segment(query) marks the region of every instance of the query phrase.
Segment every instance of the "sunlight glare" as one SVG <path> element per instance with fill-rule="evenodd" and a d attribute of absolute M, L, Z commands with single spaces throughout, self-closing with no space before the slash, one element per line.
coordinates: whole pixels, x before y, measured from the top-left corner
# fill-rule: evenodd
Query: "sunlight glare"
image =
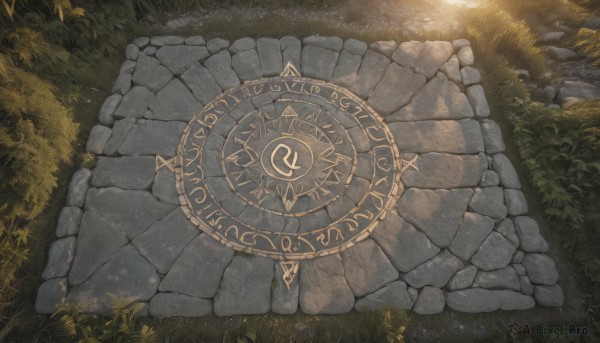
<path fill-rule="evenodd" d="M 451 5 L 460 6 L 471 8 L 473 8 L 477 7 L 481 4 L 483 0 L 443 0 L 447 3 Z"/>

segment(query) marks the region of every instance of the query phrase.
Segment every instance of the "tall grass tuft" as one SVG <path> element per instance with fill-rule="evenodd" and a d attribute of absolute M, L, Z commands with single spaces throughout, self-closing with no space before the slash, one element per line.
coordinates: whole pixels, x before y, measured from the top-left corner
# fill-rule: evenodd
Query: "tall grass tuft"
<path fill-rule="evenodd" d="M 498 55 L 504 57 L 511 65 L 527 69 L 535 75 L 541 75 L 545 70 L 544 61 L 541 50 L 535 46 L 536 39 L 527 25 L 516 19 L 508 12 L 504 8 L 492 3 L 487 3 L 482 6 L 466 13 L 464 19 L 466 26 L 466 33 L 474 48 L 477 52 L 476 56 L 485 59 L 498 59 Z"/>

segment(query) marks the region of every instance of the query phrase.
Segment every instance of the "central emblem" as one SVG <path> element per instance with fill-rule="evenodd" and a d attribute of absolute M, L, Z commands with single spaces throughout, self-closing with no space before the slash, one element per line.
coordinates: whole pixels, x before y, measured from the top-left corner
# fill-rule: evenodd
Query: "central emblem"
<path fill-rule="evenodd" d="M 177 186 L 184 212 L 201 230 L 234 249 L 282 260 L 306 259 L 338 252 L 367 237 L 387 211 L 394 206 L 396 197 L 401 193 L 399 154 L 388 129 L 379 116 L 360 99 L 348 91 L 332 84 L 301 77 L 289 63 L 285 71 L 278 77 L 247 82 L 218 96 L 191 120 L 182 137 L 176 163 Z"/>

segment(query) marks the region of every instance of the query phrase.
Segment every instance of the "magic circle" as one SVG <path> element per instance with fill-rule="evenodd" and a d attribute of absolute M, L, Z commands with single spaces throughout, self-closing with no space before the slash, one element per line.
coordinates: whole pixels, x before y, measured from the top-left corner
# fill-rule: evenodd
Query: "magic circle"
<path fill-rule="evenodd" d="M 302 77 L 293 65 L 288 64 L 283 73 L 276 77 L 246 82 L 219 95 L 189 122 L 179 145 L 175 171 L 180 202 L 187 217 L 204 232 L 223 244 L 240 251 L 281 260 L 307 259 L 337 253 L 366 238 L 394 205 L 403 188 L 400 180 L 401 162 L 391 134 L 381 117 L 362 100 L 348 90 L 330 83 Z"/>

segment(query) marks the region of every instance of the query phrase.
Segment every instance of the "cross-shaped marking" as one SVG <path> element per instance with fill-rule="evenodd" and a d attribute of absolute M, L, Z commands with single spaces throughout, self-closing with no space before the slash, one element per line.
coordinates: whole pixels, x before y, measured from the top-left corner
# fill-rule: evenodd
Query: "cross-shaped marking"
<path fill-rule="evenodd" d="M 164 167 L 165 167 L 169 170 L 174 173 L 175 171 L 175 165 L 176 157 L 174 157 L 170 159 L 166 159 L 160 155 L 156 155 L 156 171 L 158 171 Z"/>
<path fill-rule="evenodd" d="M 402 171 L 403 172 L 410 167 L 417 171 L 419 171 L 419 169 L 415 164 L 419 157 L 419 155 L 415 155 L 415 157 L 409 161 L 407 160 L 401 160 L 402 164 L 403 164 Z"/>

